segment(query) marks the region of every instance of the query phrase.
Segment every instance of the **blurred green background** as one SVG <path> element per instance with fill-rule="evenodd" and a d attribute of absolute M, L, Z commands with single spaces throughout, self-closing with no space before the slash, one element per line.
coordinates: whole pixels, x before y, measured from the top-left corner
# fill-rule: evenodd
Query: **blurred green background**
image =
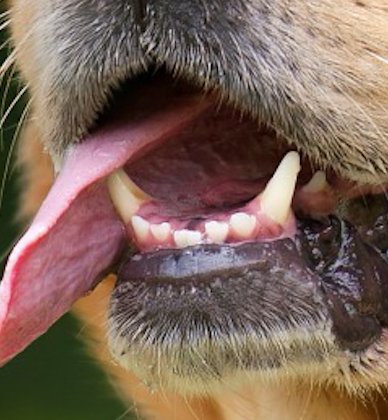
<path fill-rule="evenodd" d="M 115 397 L 107 382 L 105 377 L 85 351 L 82 344 L 77 337 L 82 329 L 70 315 L 66 315 L 43 337 L 30 346 L 26 351 L 0 370 L 0 420 L 118 420 L 130 418 L 125 413 L 126 409 Z M 21 229 L 15 222 L 15 215 L 17 203 L 17 175 L 13 159 L 9 160 L 13 146 L 14 134 L 23 111 L 24 100 L 19 101 L 7 118 L 1 130 L 0 147 L 0 185 L 1 200 L 0 205 L 0 256 L 4 256 Z M 0 72 L 0 122 L 11 105 L 21 87 L 15 74 L 10 85 L 11 70 L 4 77 Z M 6 30 L 0 30 L 0 67 L 9 52 Z M 1 271 L 4 267 L 5 256 L 1 261 Z M 4 23 L 7 17 L 3 15 L 0 24 Z M 2 0 L 0 0 L 0 16 L 2 12 Z"/>

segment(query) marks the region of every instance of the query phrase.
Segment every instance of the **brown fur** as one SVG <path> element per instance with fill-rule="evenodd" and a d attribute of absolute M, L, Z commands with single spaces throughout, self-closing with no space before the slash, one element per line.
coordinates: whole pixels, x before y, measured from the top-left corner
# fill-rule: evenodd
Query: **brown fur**
<path fill-rule="evenodd" d="M 388 117 L 388 0 L 353 0 L 297 1 L 279 0 L 267 2 L 275 17 L 289 18 L 288 27 L 297 41 L 304 45 L 305 55 L 294 65 L 303 67 L 304 72 L 301 80 L 286 80 L 307 103 L 306 108 L 317 114 L 321 106 L 331 110 L 333 118 L 333 135 L 322 146 L 320 134 L 314 126 L 308 134 L 317 140 L 311 147 L 301 143 L 284 129 L 286 135 L 304 151 L 323 165 L 330 163 L 350 178 L 363 182 L 385 183 L 388 178 Z M 388 406 L 384 399 L 385 391 L 366 396 L 342 394 L 337 388 L 322 389 L 314 383 L 296 388 L 289 384 L 280 386 L 256 384 L 238 392 L 231 391 L 205 398 L 185 398 L 164 390 L 151 391 L 136 378 L 111 364 L 104 343 L 104 324 L 101 320 L 105 313 L 112 280 L 108 278 L 90 296 L 79 301 L 74 310 L 86 325 L 86 329 L 91 338 L 91 350 L 111 374 L 120 394 L 151 418 L 163 420 L 301 420 L 375 420 L 388 418 Z M 56 107 L 51 108 L 52 102 L 43 73 L 47 75 L 47 70 L 39 67 L 44 63 L 36 59 L 36 47 L 45 28 L 36 23 L 37 17 L 51 4 L 51 0 L 11 0 L 13 35 L 20 69 L 29 86 L 33 101 L 33 117 L 26 127 L 20 149 L 28 183 L 23 202 L 25 214 L 33 214 L 45 195 L 52 179 L 51 161 L 43 151 L 42 143 L 53 153 L 54 161 L 58 158 L 58 150 L 48 141 L 60 128 L 53 126 L 50 118 L 55 118 Z M 310 92 L 319 87 L 321 103 Z M 231 99 L 238 103 L 242 100 L 237 91 Z M 251 1 L 251 8 L 258 7 L 259 1 Z M 48 68 L 54 64 L 47 62 Z"/>

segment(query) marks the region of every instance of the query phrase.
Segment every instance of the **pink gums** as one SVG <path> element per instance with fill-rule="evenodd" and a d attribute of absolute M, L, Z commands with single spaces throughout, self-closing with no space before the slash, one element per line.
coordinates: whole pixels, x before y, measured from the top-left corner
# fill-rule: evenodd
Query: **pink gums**
<path fill-rule="evenodd" d="M 170 228 L 170 232 L 168 236 L 161 241 L 155 238 L 150 229 L 144 237 L 138 238 L 130 222 L 127 226 L 127 234 L 130 240 L 135 242 L 137 248 L 141 251 L 148 251 L 166 248 L 176 248 L 173 236 L 175 231 L 184 230 L 199 232 L 202 238 L 201 243 L 214 243 L 207 237 L 205 227 L 206 223 L 213 221 L 225 223 L 229 224 L 229 231 L 223 243 L 241 243 L 255 240 L 263 242 L 294 236 L 296 232 L 296 222 L 292 210 L 285 224 L 281 225 L 275 222 L 262 211 L 260 207 L 260 198 L 257 197 L 244 206 L 229 212 L 215 213 L 206 217 L 201 217 L 197 222 L 195 217 L 187 218 L 164 218 L 159 215 L 158 206 L 155 202 L 150 202 L 142 205 L 136 213 L 150 224 L 159 224 L 167 222 Z M 241 235 L 233 229 L 229 222 L 232 215 L 240 212 L 244 213 L 255 218 L 255 226 L 248 235 Z"/>

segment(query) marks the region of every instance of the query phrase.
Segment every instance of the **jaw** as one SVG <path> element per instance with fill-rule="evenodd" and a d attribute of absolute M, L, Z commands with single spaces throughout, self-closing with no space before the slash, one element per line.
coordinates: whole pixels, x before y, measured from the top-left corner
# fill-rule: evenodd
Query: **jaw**
<path fill-rule="evenodd" d="M 351 373 L 349 379 L 343 380 L 344 379 L 338 381 L 343 385 L 343 381 L 353 384 L 353 388 L 355 382 L 357 385 L 362 382 L 368 386 L 370 381 L 371 386 L 376 386 L 376 383 L 383 383 L 385 379 L 382 373 L 384 369 L 385 365 L 385 355 L 384 348 L 385 350 L 384 334 L 380 337 L 380 341 L 377 346 L 371 345 L 367 350 L 362 352 L 361 356 L 356 352 L 354 355 L 353 353 L 349 354 L 347 349 L 343 350 L 340 354 L 337 354 L 335 350 L 333 350 L 333 338 L 329 330 L 331 331 L 332 323 L 329 321 L 324 322 L 323 326 L 317 321 L 313 321 L 313 326 L 319 327 L 321 335 L 316 333 L 315 337 L 313 332 L 308 332 L 311 334 L 313 342 L 317 342 L 320 341 L 320 344 L 313 345 L 309 348 L 309 340 L 307 339 L 300 341 L 298 334 L 291 328 L 284 330 L 279 327 L 279 329 L 285 339 L 285 343 L 290 343 L 289 345 L 290 347 L 297 346 L 302 344 L 311 350 L 312 353 L 317 352 L 321 355 L 326 355 L 327 353 L 332 356 L 335 356 L 331 359 L 324 359 L 327 363 L 328 371 L 331 371 L 331 366 L 336 363 L 334 362 L 338 356 L 339 361 L 344 361 L 345 359 L 344 365 L 347 369 Z M 353 121 L 359 121 L 360 116 L 359 109 L 353 104 L 349 107 L 347 102 L 343 108 L 337 108 L 336 106 L 336 111 L 342 111 L 337 116 L 337 123 L 339 120 L 342 125 L 344 119 L 346 115 L 348 115 L 349 110 L 352 110 L 351 116 L 354 117 Z M 378 115 L 373 113 L 373 110 L 369 109 L 370 112 L 367 114 L 374 116 L 371 121 L 364 121 L 365 127 L 364 125 L 365 130 L 364 133 L 375 133 L 374 126 L 374 122 L 378 123 L 377 125 L 383 129 L 379 130 L 385 132 L 385 123 L 381 122 Z M 354 180 L 355 179 L 359 179 L 359 175 L 364 169 L 364 175 L 369 173 L 366 169 L 362 165 L 357 168 L 357 166 L 352 167 L 353 170 L 347 171 L 347 174 L 352 176 Z M 39 115 L 38 119 L 44 119 L 45 115 L 45 109 L 47 112 L 47 103 L 43 99 L 38 105 L 37 109 Z M 54 128 L 51 128 L 47 130 L 51 133 L 49 134 L 45 133 L 44 137 L 45 137 L 46 142 L 48 137 L 51 137 L 51 134 L 55 132 L 57 134 L 61 131 L 58 127 Z M 358 139 L 364 139 L 366 136 L 358 132 L 354 133 L 348 133 L 345 138 L 353 140 L 353 134 L 358 134 Z M 380 163 L 380 168 L 373 168 L 372 173 L 369 179 L 371 180 L 375 180 L 375 173 L 381 170 L 381 166 L 384 167 L 384 163 Z M 140 366 L 145 362 L 136 361 L 133 365 L 140 365 L 139 372 L 146 376 L 144 365 Z M 256 356 L 260 357 L 265 351 L 261 343 L 255 340 L 255 345 L 257 345 L 261 353 Z M 205 340 L 204 342 L 198 343 L 198 349 L 203 349 L 209 346 L 208 341 Z M 39 92 L 39 94 L 45 95 L 49 92 L 39 89 L 39 80 L 35 86 L 35 90 Z M 321 315 L 325 317 L 327 315 L 326 311 L 322 309 L 322 311 L 317 311 L 316 318 L 320 318 Z M 316 90 L 313 86 L 308 86 L 307 93 L 304 97 L 311 97 L 307 95 Z M 374 151 L 373 148 L 367 150 L 371 153 L 369 157 L 371 162 L 376 162 L 373 158 L 373 153 Z M 187 366 L 183 363 L 182 363 L 180 371 L 187 374 Z M 356 76 L 361 80 L 364 80 L 364 76 L 365 78 L 369 77 L 361 72 Z M 153 374 L 149 379 L 153 382 L 157 383 L 159 378 Z M 60 115 L 70 115 L 68 114 L 61 114 L 57 107 L 53 115 L 57 117 Z M 320 376 L 317 372 L 313 376 L 317 382 L 320 382 Z M 33 69 L 31 79 L 38 79 L 36 76 L 37 71 Z M 172 352 L 168 354 L 169 361 L 173 359 L 176 353 Z M 382 79 L 385 74 L 384 70 L 379 69 L 378 72 Z M 60 86 L 51 86 L 51 90 L 55 92 Z M 385 145 L 381 143 L 378 149 L 385 150 Z M 173 379 L 167 378 L 162 382 L 173 382 Z M 298 44 L 303 45 L 303 49 L 305 49 L 307 44 L 303 42 L 299 42 Z M 365 97 L 370 97 L 372 96 L 370 92 L 365 92 Z M 256 77 L 252 77 L 252 80 L 260 80 L 262 79 L 256 75 Z M 162 52 L 158 52 L 160 53 L 159 57 L 166 59 Z M 361 160 L 359 155 L 358 157 L 358 163 L 366 163 Z M 89 80 L 84 82 L 91 86 L 92 81 Z M 374 68 L 379 68 L 375 63 L 370 65 Z M 381 175 L 381 179 L 385 179 L 384 176 L 387 176 L 383 173 L 379 174 Z M 371 363 L 371 359 L 373 362 L 377 357 L 378 363 Z M 346 150 L 342 150 L 341 154 L 346 155 Z M 64 76 L 62 66 L 60 76 Z M 332 75 L 328 73 L 328 78 L 333 79 Z M 58 121 L 55 117 L 49 120 L 52 121 Z M 251 344 L 247 345 L 249 352 L 251 348 Z M 281 355 L 284 351 L 283 347 L 279 353 Z M 271 39 L 271 44 L 276 38 L 276 36 Z M 52 79 L 59 80 L 63 80 L 59 77 Z M 243 102 L 243 94 L 240 99 L 240 102 Z M 59 162 L 57 155 L 55 158 L 56 162 Z M 307 139 L 312 138 L 315 136 L 307 136 Z M 369 72 L 368 70 L 368 74 L 375 74 L 375 72 Z M 303 127 L 303 124 L 298 124 L 298 127 Z M 375 309 L 375 305 L 371 305 L 374 311 Z M 50 111 L 55 108 L 48 107 Z M 199 361 L 194 361 L 195 366 Z M 326 58 L 326 62 L 330 62 L 330 60 Z M 347 87 L 345 81 L 343 87 Z M 341 142 L 341 145 L 343 145 L 347 142 Z M 36 11 L 30 15 L 32 16 L 33 14 L 37 14 Z M 287 353 L 288 356 L 292 355 L 292 353 Z M 136 369 L 136 366 L 132 366 L 130 367 Z M 322 130 L 328 132 L 332 130 Z M 151 357 L 156 357 L 154 353 Z M 344 89 L 345 91 L 350 92 L 349 90 Z M 324 103 L 323 99 L 321 97 L 322 103 Z M 133 348 L 137 350 L 138 346 Z M 300 67 L 304 68 L 307 66 L 302 66 Z M 330 146 L 327 150 L 331 150 Z M 369 308 L 369 305 L 365 305 L 365 306 Z M 121 345 L 121 347 L 125 347 L 125 345 Z M 298 369 L 302 367 L 300 364 Z M 356 368 L 354 372 L 354 364 Z M 349 60 L 350 63 L 354 60 Z M 368 84 L 373 86 L 373 83 Z M 386 120 L 385 115 L 383 120 Z M 369 351 L 373 352 L 370 355 Z M 272 74 L 271 71 L 267 73 Z M 54 103 L 51 101 L 50 105 Z M 356 127 L 357 125 L 355 122 L 354 124 Z M 341 160 L 337 158 L 338 162 Z M 225 358 L 229 357 L 227 354 Z M 314 373 L 314 370 L 315 369 L 311 368 Z M 155 349 L 158 350 L 159 346 Z M 274 27 L 276 25 L 270 25 Z M 31 60 L 32 63 L 35 60 Z M 73 62 L 70 59 L 69 62 Z M 28 69 L 26 73 L 29 73 Z M 79 82 L 78 80 L 73 82 Z M 330 86 L 328 90 L 330 92 Z M 53 100 L 52 96 L 50 100 Z M 52 144 L 52 150 L 54 147 Z M 360 171 L 356 170 L 360 168 Z M 323 345 L 321 341 L 321 340 L 323 340 Z M 383 87 L 385 85 L 382 83 Z M 359 84 L 362 86 L 362 83 Z M 378 144 L 378 141 L 375 142 Z M 346 108 L 346 112 L 344 111 Z M 319 105 L 319 99 L 318 102 Z"/>
<path fill-rule="evenodd" d="M 182 396 L 180 392 L 174 392 L 169 389 L 160 389 L 140 380 L 132 373 L 112 362 L 106 350 L 105 338 L 107 334 L 105 314 L 108 310 L 110 298 L 115 282 L 115 278 L 107 278 L 92 294 L 78 301 L 72 311 L 82 322 L 85 335 L 90 352 L 94 355 L 108 373 L 120 395 L 137 411 L 161 420 L 170 420 L 176 418 L 187 420 L 194 420 L 200 418 L 204 420 L 242 420 L 247 419 L 270 420 L 298 420 L 302 417 L 308 420 L 326 420 L 328 415 L 339 420 L 373 420 L 388 416 L 385 391 L 368 391 L 366 394 L 358 388 L 349 393 L 345 392 L 336 386 L 320 386 L 326 381 L 328 372 L 310 370 L 306 368 L 303 372 L 310 380 L 305 382 L 276 374 L 270 377 L 244 376 L 245 384 L 236 382 L 232 378 L 221 391 L 218 386 L 210 394 L 208 389 L 197 389 L 200 398 L 189 393 Z M 348 367 L 348 360 L 338 359 L 337 366 Z M 385 377 L 383 368 L 380 373 L 374 372 L 375 377 Z M 376 359 L 376 354 L 371 353 L 368 357 L 370 362 Z M 335 382 L 335 376 L 337 372 L 333 370 L 331 379 Z M 386 338 L 380 343 L 383 347 Z M 352 378 L 348 378 L 350 386 Z M 355 365 L 361 361 L 355 361 Z"/>
<path fill-rule="evenodd" d="M 212 391 L 228 382 L 239 382 L 241 377 L 251 376 L 260 379 L 289 376 L 292 380 L 306 370 L 318 381 L 331 382 L 331 373 L 337 368 L 342 386 L 352 383 L 352 388 L 368 384 L 369 366 L 363 367 L 370 354 L 379 354 L 379 363 L 374 367 L 378 372 L 384 365 L 384 354 L 379 353 L 385 309 L 384 257 L 344 223 L 331 223 L 326 227 L 317 222 L 318 229 L 301 224 L 299 238 L 282 227 L 287 234 L 251 241 L 249 237 L 236 241 L 235 236 L 228 237 L 225 245 L 204 243 L 195 246 L 146 248 L 135 235 L 132 240 L 141 253 L 124 258 L 112 301 L 110 316 L 112 351 L 120 363 L 154 385 L 166 386 L 187 392 Z M 41 332 L 76 299 L 94 287 L 96 278 L 116 260 L 125 245 L 125 232 L 136 233 L 115 215 L 103 178 L 123 165 L 131 171 L 138 160 L 157 155 L 154 144 L 164 147 L 163 135 L 174 133 L 203 114 L 207 101 L 187 98 L 179 88 L 169 99 L 169 107 L 139 106 L 143 113 L 127 120 L 125 113 L 104 124 L 86 141 L 69 152 L 62 170 L 31 228 L 11 258 L 3 290 L 13 290 L 13 295 L 4 295 L 10 308 L 6 316 L 2 312 L 3 331 L 11 337 L 18 309 L 30 311 L 24 326 L 27 339 Z M 240 209 L 240 202 L 216 211 L 204 208 L 199 195 L 200 208 L 193 206 L 191 200 L 183 209 L 184 219 L 203 217 L 232 218 L 229 213 Z M 34 278 L 45 278 L 47 305 L 41 305 L 39 293 L 33 294 L 28 305 L 19 301 L 30 281 L 31 272 Z M 232 176 L 241 163 L 233 154 L 222 155 Z M 12 354 L 22 336 L 6 341 Z M 204 172 L 212 173 L 206 182 L 212 184 L 214 174 L 204 163 Z M 63 298 L 59 303 L 49 295 L 50 287 L 54 297 L 60 292 Z M 153 176 L 155 162 L 144 165 Z M 39 266 L 33 262 L 44 257 L 49 262 Z M 53 307 L 53 315 L 46 319 L 46 307 Z M 328 238 L 334 241 L 334 248 L 325 248 Z M 313 252 L 316 248 L 322 253 L 317 262 Z M 348 364 L 347 370 L 342 365 L 344 354 Z M 173 270 L 176 261 L 183 265 L 179 269 Z M 247 207 L 250 195 L 241 200 Z M 165 213 L 176 218 L 177 210 Z M 350 276 L 344 285 L 343 271 Z M 234 189 L 228 188 L 223 193 L 229 196 Z M 347 336 L 349 324 L 354 335 Z M 362 360 L 355 369 L 353 360 Z M 144 117 L 144 110 L 148 110 L 151 115 Z M 66 245 L 57 247 L 65 239 Z M 176 191 L 170 190 L 169 199 Z M 236 185 L 228 181 L 225 185 Z"/>

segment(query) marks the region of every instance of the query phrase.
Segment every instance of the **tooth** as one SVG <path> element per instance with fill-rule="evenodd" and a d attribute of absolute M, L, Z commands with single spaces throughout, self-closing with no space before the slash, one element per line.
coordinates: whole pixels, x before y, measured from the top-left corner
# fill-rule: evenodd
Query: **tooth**
<path fill-rule="evenodd" d="M 151 232 L 153 236 L 157 241 L 162 242 L 166 241 L 169 237 L 170 236 L 171 228 L 170 224 L 166 222 L 164 222 L 160 224 L 152 224 L 150 227 Z"/>
<path fill-rule="evenodd" d="M 261 208 L 272 220 L 281 225 L 284 225 L 288 217 L 295 189 L 298 174 L 300 170 L 300 156 L 296 151 L 292 151 L 285 155 L 271 179 L 269 181 L 264 191 L 260 197 L 260 204 Z"/>
<path fill-rule="evenodd" d="M 210 221 L 205 224 L 205 231 L 208 238 L 214 243 L 221 244 L 219 243 L 224 243 L 228 235 L 229 231 L 229 225 L 226 223 L 214 221 Z"/>
<path fill-rule="evenodd" d="M 189 246 L 193 246 L 201 243 L 202 241 L 201 233 L 200 232 L 183 229 L 184 230 L 178 230 L 174 232 L 174 239 L 175 243 L 179 248 L 183 248 Z"/>
<path fill-rule="evenodd" d="M 256 220 L 255 216 L 247 214 L 248 213 L 239 212 L 232 215 L 230 219 L 230 224 L 233 230 L 239 237 L 244 238 L 249 238 L 253 233 L 255 229 L 256 225 Z"/>
<path fill-rule="evenodd" d="M 148 195 L 143 192 L 140 188 L 136 186 L 123 169 L 119 169 L 109 175 L 107 181 L 108 190 L 113 203 L 117 211 L 124 222 L 124 223 L 128 223 L 133 215 L 137 212 L 141 204 L 151 199 Z"/>
<path fill-rule="evenodd" d="M 146 221 L 146 220 L 139 216 L 135 215 L 136 216 L 133 216 L 131 220 L 133 229 L 135 233 L 137 239 L 143 242 L 148 238 L 148 236 L 150 228 L 150 223 Z"/>
<path fill-rule="evenodd" d="M 317 171 L 306 185 L 303 186 L 303 191 L 306 192 L 310 193 L 314 193 L 322 191 L 329 186 L 328 182 L 327 181 L 325 172 L 321 171 Z"/>

